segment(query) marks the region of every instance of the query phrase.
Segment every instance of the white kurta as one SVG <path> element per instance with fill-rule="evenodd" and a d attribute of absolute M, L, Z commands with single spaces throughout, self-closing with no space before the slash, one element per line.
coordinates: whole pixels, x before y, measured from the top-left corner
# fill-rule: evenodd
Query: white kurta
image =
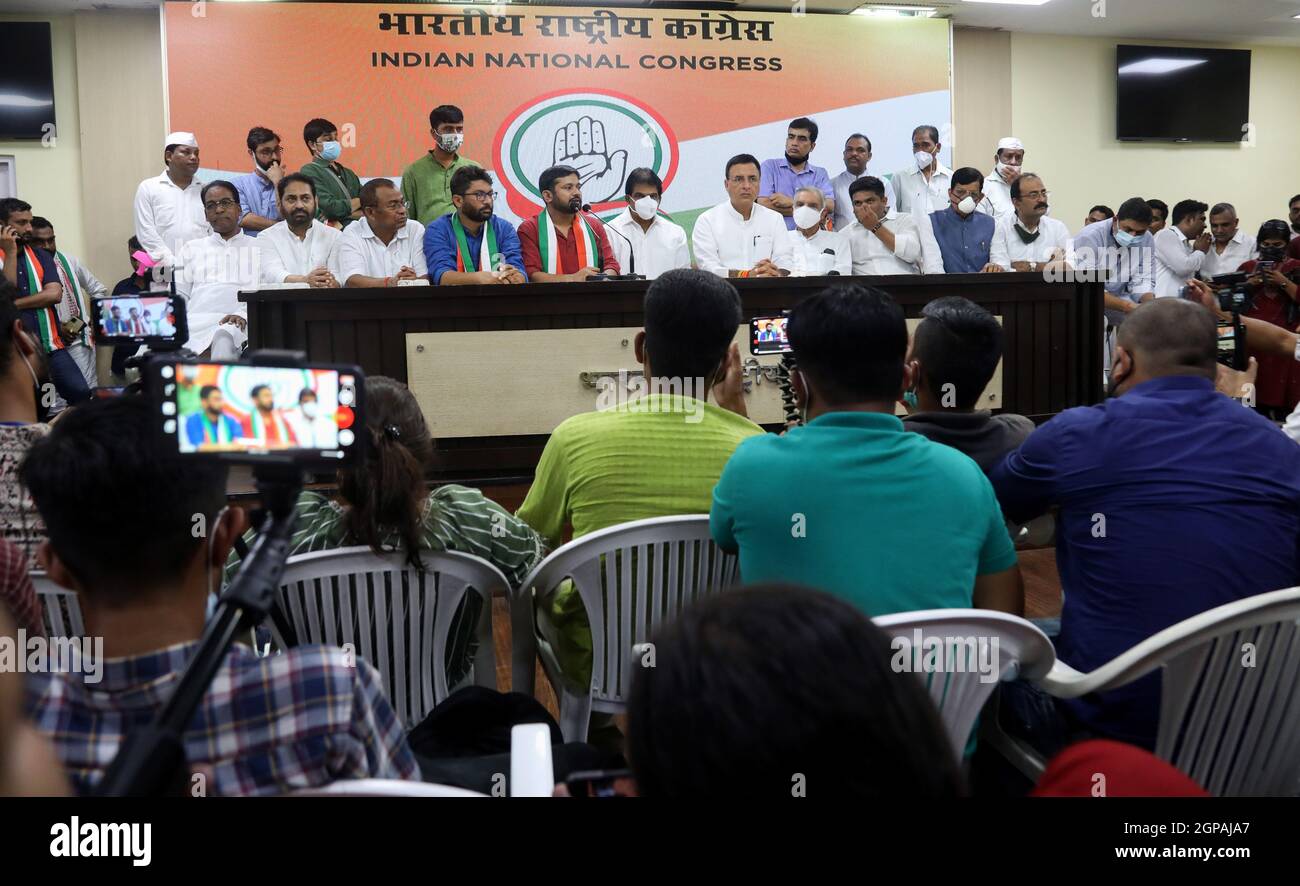
<path fill-rule="evenodd" d="M 793 263 L 793 251 L 783 217 L 780 213 L 755 203 L 747 220 L 730 203 L 726 201 L 702 213 L 696 220 L 692 236 L 697 267 L 726 278 L 729 270 L 750 270 L 761 260 L 768 259 L 780 269 L 791 270 Z"/>
<path fill-rule="evenodd" d="M 238 291 L 255 289 L 260 279 L 260 254 L 256 240 L 239 231 L 228 240 L 215 233 L 186 243 L 177 256 L 180 266 L 176 274 L 176 289 L 179 296 L 185 299 L 190 337 L 185 347 L 197 354 L 207 350 L 222 318 L 232 314 L 247 320 L 247 305 L 237 300 Z M 236 338 L 240 343 L 245 336 L 232 326 Z"/>
<path fill-rule="evenodd" d="M 203 184 L 196 179 L 182 190 L 163 172 L 160 176 L 146 179 L 139 184 L 134 200 L 135 234 L 144 249 L 152 257 L 169 265 L 173 264 L 175 255 L 183 245 L 194 239 L 203 237 L 212 232 L 206 218 L 200 195 Z"/>
<path fill-rule="evenodd" d="M 313 218 L 304 239 L 300 239 L 289 229 L 287 221 L 282 221 L 262 231 L 256 239 L 261 253 L 261 283 L 284 283 L 287 276 L 304 276 L 321 267 L 336 271 L 333 261 L 335 248 L 342 232 Z"/>

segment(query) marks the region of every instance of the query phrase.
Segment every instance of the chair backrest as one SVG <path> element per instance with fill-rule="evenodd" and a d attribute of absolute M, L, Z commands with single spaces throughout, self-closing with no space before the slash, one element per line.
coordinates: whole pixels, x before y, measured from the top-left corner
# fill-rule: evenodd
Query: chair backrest
<path fill-rule="evenodd" d="M 38 598 L 42 606 L 42 616 L 47 636 L 51 638 L 65 637 L 78 638 L 85 636 L 85 628 L 77 593 L 59 586 L 41 570 L 31 570 L 29 574 Z"/>
<path fill-rule="evenodd" d="M 458 787 L 420 782 L 391 779 L 354 779 L 336 781 L 324 786 L 297 790 L 285 795 L 291 797 L 422 797 L 463 798 L 484 797 L 488 795 Z"/>
<path fill-rule="evenodd" d="M 353 650 L 378 670 L 395 712 L 407 730 L 413 727 L 448 694 L 446 656 L 452 620 L 467 592 L 477 592 L 483 599 L 483 610 L 476 629 L 479 647 L 473 664 L 475 681 L 495 689 L 495 660 L 491 629 L 491 598 L 494 591 L 508 589 L 508 582 L 498 569 L 481 558 L 458 552 L 421 551 L 424 572 L 410 567 L 403 552 L 376 554 L 365 545 L 299 555 L 289 559 L 278 588 L 278 601 L 296 634 L 296 644 L 351 645 Z M 281 649 L 290 645 L 272 623 L 273 639 Z"/>
<path fill-rule="evenodd" d="M 978 714 L 1000 681 L 1041 677 L 1049 672 L 1055 660 L 1055 652 L 1049 638 L 1038 628 L 1022 618 L 1003 613 L 976 609 L 947 609 L 900 613 L 877 617 L 872 621 L 891 637 L 893 652 L 891 663 L 895 670 L 915 672 L 925 685 L 940 714 L 960 763 Z"/>
<path fill-rule="evenodd" d="M 1300 786 L 1300 593 L 1300 587 L 1248 597 L 1199 614 L 1150 637 L 1093 674 L 1108 670 L 1102 683 L 1093 692 L 1125 685 L 1161 667 L 1163 672 L 1156 754 L 1181 770 L 1212 794 L 1249 796 L 1294 794 Z"/>
<path fill-rule="evenodd" d="M 634 666 L 639 666 L 643 652 L 635 647 L 648 642 L 653 632 L 674 618 L 684 607 L 737 583 L 737 559 L 718 548 L 710 536 L 708 515 L 685 515 L 633 521 L 590 533 L 561 547 L 545 559 L 521 585 L 522 591 L 543 594 L 570 578 L 581 597 L 591 623 L 593 660 L 591 697 L 602 710 L 620 710 L 630 686 Z"/>

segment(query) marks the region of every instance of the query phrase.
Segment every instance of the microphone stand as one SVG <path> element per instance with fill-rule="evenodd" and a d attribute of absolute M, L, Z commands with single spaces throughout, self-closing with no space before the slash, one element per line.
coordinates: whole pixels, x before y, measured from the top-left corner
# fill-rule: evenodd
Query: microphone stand
<path fill-rule="evenodd" d="M 295 518 L 295 507 L 303 482 L 303 470 L 289 460 L 255 467 L 254 475 L 264 506 L 257 514 L 258 533 L 236 577 L 222 595 L 193 656 L 173 692 L 150 724 L 128 734 L 95 790 L 95 796 L 156 796 L 184 794 L 187 775 L 183 736 L 238 635 L 262 622 L 272 607 L 288 555 Z"/>

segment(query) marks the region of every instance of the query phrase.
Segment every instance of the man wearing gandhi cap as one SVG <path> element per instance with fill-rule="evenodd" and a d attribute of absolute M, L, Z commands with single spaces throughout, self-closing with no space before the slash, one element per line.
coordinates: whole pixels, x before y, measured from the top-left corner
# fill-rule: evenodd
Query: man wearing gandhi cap
<path fill-rule="evenodd" d="M 200 196 L 203 183 L 196 179 L 199 163 L 199 146 L 193 133 L 180 131 L 168 134 L 164 140 L 163 155 L 165 170 L 161 175 L 143 180 L 138 187 L 134 202 L 135 234 L 145 251 L 160 265 L 174 266 L 176 254 L 184 242 L 211 234 Z"/>
<path fill-rule="evenodd" d="M 999 221 L 1015 212 L 1010 191 L 1011 182 L 1021 174 L 1025 152 L 1024 147 L 1020 140 L 1014 137 L 1007 137 L 998 141 L 995 168 L 986 178 L 984 189 L 984 198 L 979 208 Z"/>

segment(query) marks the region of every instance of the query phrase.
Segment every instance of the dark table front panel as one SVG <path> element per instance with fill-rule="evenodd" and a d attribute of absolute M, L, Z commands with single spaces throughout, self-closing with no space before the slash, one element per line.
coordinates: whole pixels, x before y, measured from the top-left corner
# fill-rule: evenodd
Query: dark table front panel
<path fill-rule="evenodd" d="M 368 374 L 407 380 L 405 337 L 407 333 L 638 326 L 643 323 L 642 306 L 646 281 L 510 286 L 408 287 L 385 289 L 303 289 L 254 291 L 239 296 L 249 304 L 250 347 L 305 350 L 312 361 L 356 363 Z M 1006 333 L 1003 379 L 1003 410 L 1026 415 L 1040 422 L 1067 408 L 1095 403 L 1102 399 L 1102 285 L 1098 283 L 1049 283 L 1038 273 L 854 278 L 853 283 L 874 285 L 891 293 L 909 317 L 918 317 L 927 302 L 949 294 L 966 297 L 1001 317 Z M 440 439 L 441 475 L 448 479 L 524 480 L 532 473 L 546 436 Z M 786 278 L 736 280 L 747 316 L 778 312 L 830 284 L 849 282 L 841 278 Z"/>

